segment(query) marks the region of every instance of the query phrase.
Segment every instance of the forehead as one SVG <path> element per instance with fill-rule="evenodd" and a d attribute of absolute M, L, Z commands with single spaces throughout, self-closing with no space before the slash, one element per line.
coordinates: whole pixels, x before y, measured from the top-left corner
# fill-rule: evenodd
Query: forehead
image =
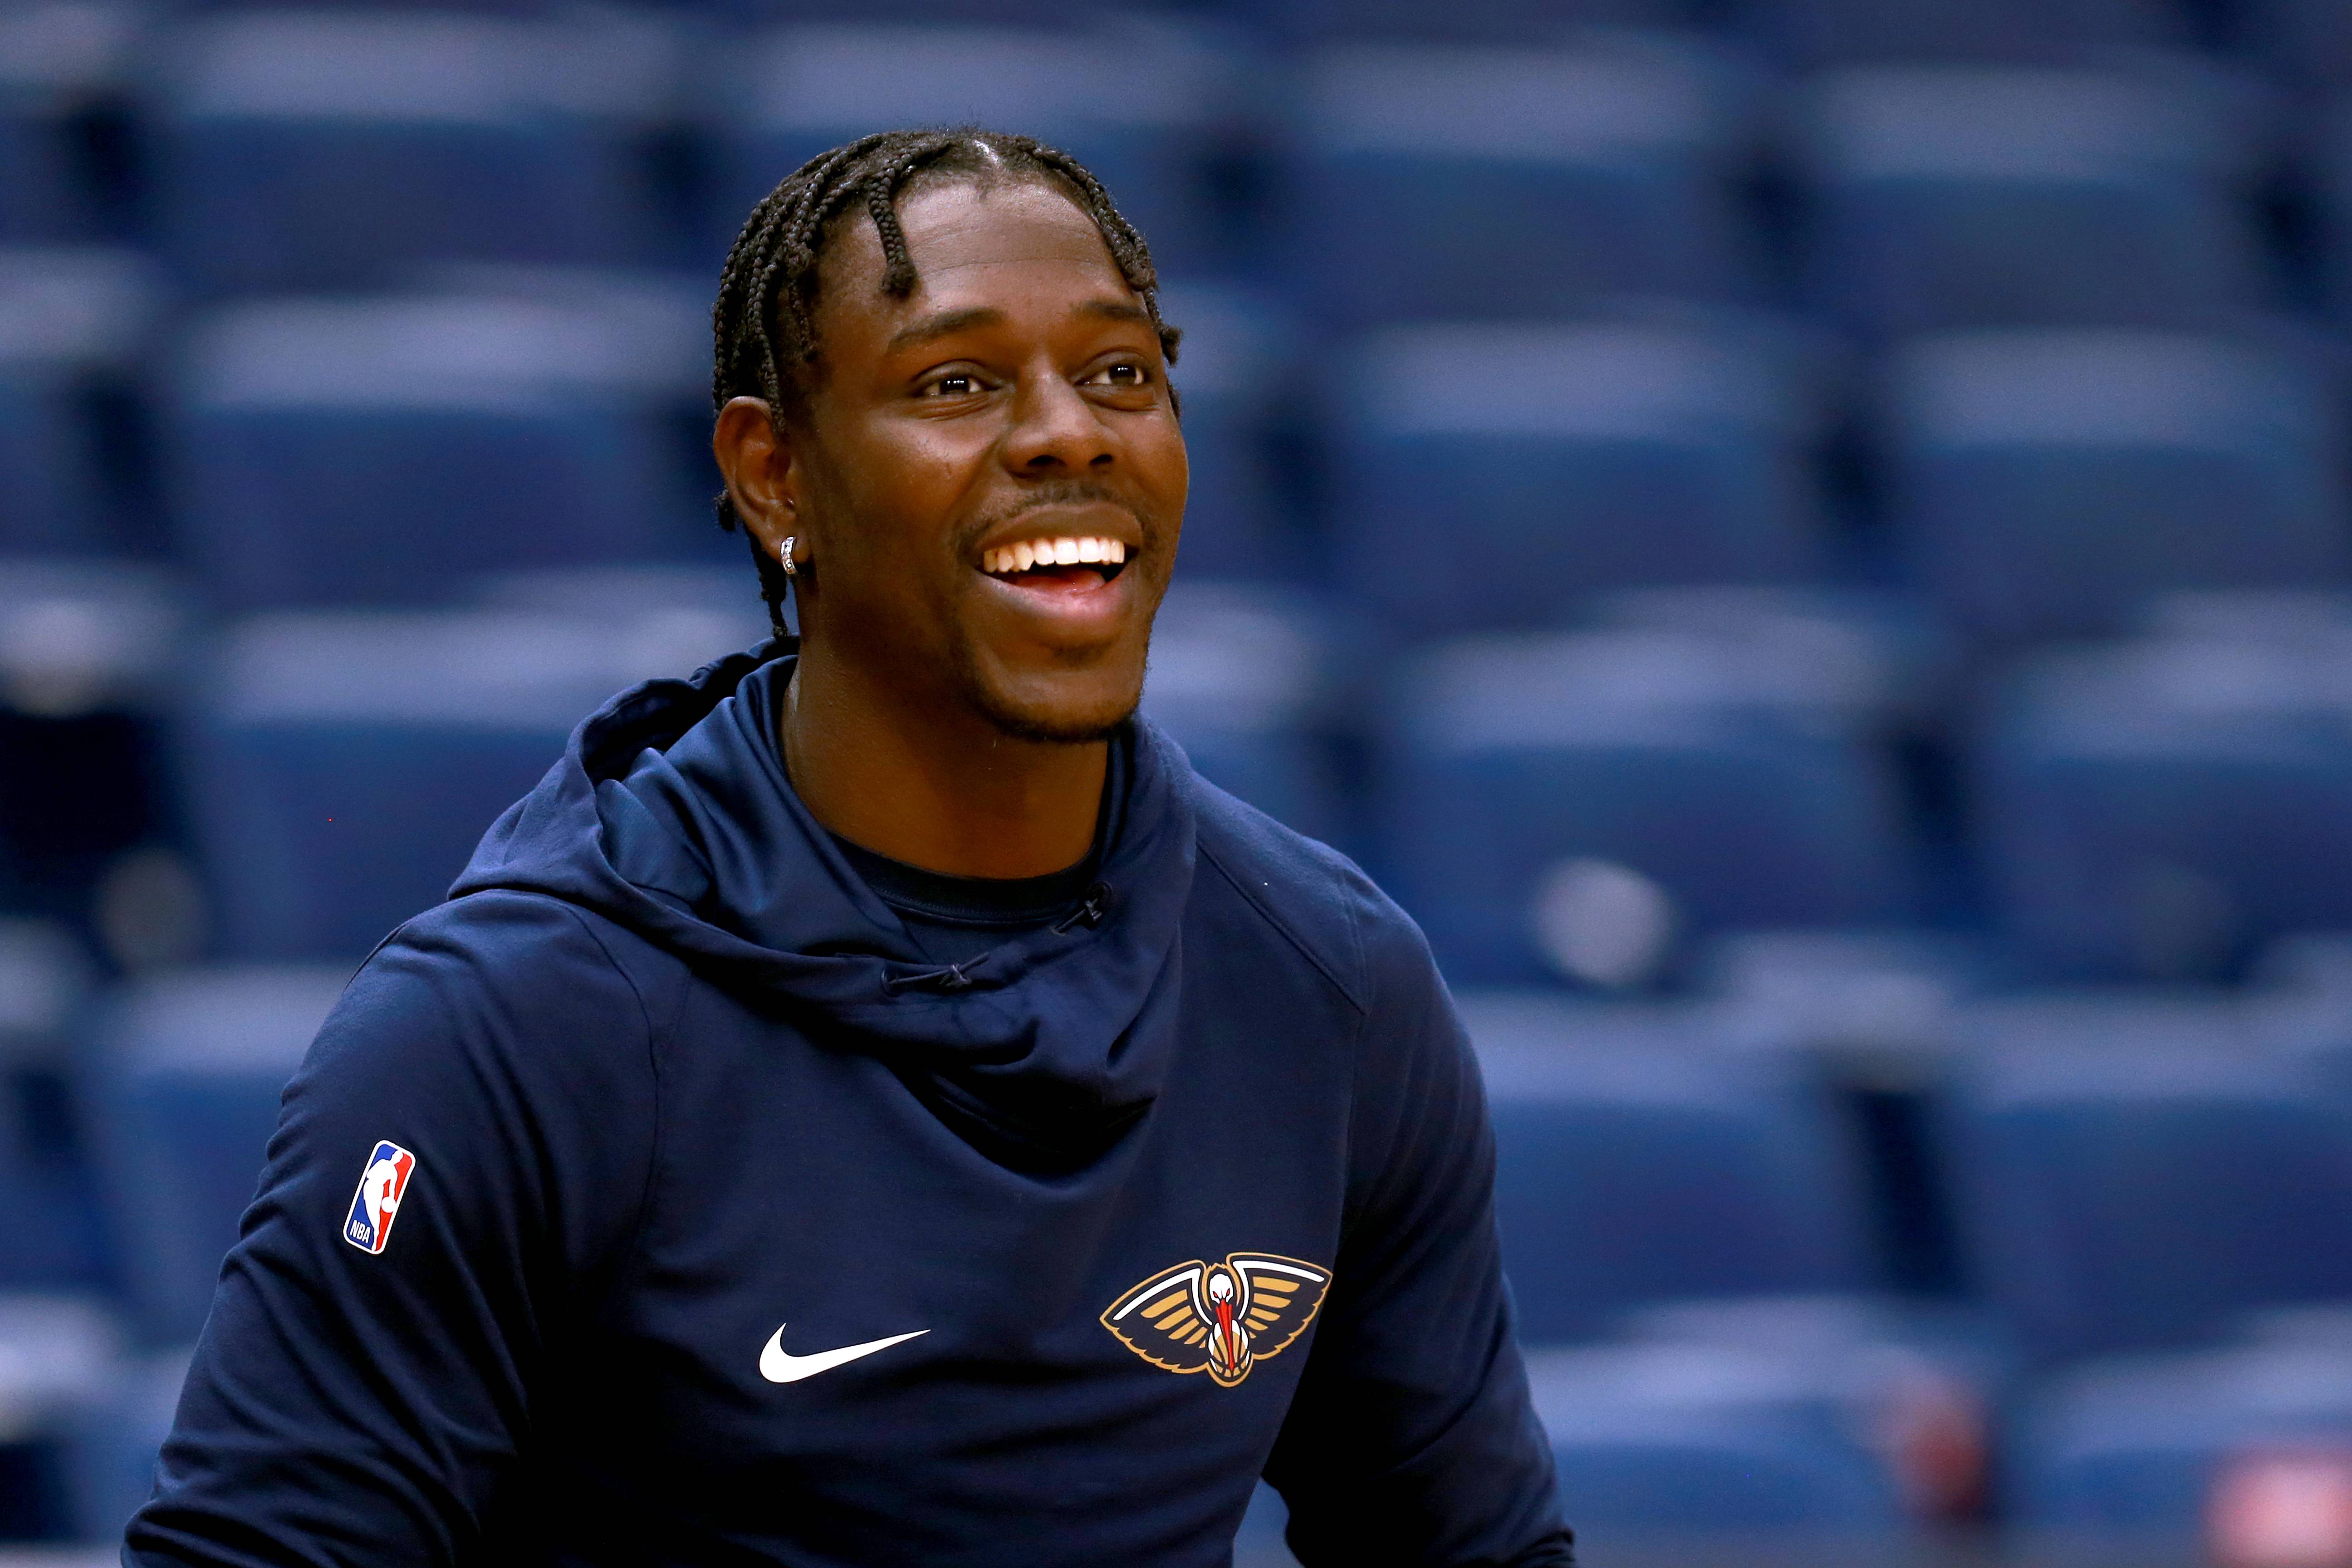
<path fill-rule="evenodd" d="M 882 292 L 886 259 L 872 219 L 856 208 L 826 249 L 821 267 L 816 314 L 824 326 L 878 323 L 915 311 L 982 304 L 1011 306 L 1133 297 L 1092 219 L 1061 189 L 1036 181 L 1007 179 L 983 185 L 969 179 L 919 184 L 898 200 L 899 222 L 918 280 L 912 295 L 896 300 Z"/>

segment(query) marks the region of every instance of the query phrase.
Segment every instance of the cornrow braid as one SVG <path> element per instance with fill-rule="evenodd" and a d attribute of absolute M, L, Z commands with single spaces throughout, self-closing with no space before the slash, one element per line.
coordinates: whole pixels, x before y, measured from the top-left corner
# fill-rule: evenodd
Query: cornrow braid
<path fill-rule="evenodd" d="M 1097 177 L 1073 156 L 1024 136 L 966 127 L 945 131 L 903 130 L 870 134 L 813 159 L 786 178 L 753 208 L 726 259 L 713 311 L 713 416 L 736 395 L 762 397 L 778 423 L 806 409 L 808 370 L 819 355 L 814 322 L 820 260 L 841 216 L 861 208 L 874 225 L 885 258 L 884 290 L 894 298 L 908 296 L 919 282 L 897 210 L 898 199 L 915 179 L 1036 180 L 1060 186 L 1094 223 L 1125 282 L 1142 300 L 1167 359 L 1173 363 L 1181 334 L 1160 316 L 1157 278 L 1144 237 L 1118 209 Z M 714 502 L 719 526 L 746 533 L 774 631 L 782 636 L 790 578 L 751 532 L 723 489 Z"/>

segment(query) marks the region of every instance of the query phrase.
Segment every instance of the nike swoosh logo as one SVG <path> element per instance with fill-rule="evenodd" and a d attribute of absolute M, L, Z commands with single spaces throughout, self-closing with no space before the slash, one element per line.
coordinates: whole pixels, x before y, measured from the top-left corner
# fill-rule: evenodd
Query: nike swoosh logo
<path fill-rule="evenodd" d="M 758 1368 L 764 1378 L 772 1383 L 787 1384 L 801 1381 L 927 1333 L 928 1330 L 908 1332 L 803 1356 L 790 1355 L 782 1349 L 781 1337 L 785 1326 L 781 1324 L 761 1352 Z"/>

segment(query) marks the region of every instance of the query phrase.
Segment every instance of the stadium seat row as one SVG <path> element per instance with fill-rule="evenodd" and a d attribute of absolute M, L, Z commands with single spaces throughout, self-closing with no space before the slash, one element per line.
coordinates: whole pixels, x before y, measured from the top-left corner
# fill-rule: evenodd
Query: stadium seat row
<path fill-rule="evenodd" d="M 1727 931 L 1900 926 L 1951 915 L 1898 754 L 1955 701 L 1939 639 L 1896 601 L 1822 588 L 1650 590 L 1601 598 L 1579 630 L 1445 640 L 1398 656 L 1371 653 L 1363 625 L 1280 591 L 1181 582 L 1162 614 L 1145 705 L 1210 776 L 1310 834 L 1353 843 L 1420 921 L 1457 983 L 1641 988 L 1685 977 L 1696 947 Z M 553 763 L 573 726 L 617 689 L 759 642 L 768 628 L 746 566 L 530 572 L 452 584 L 457 608 L 277 612 L 233 621 L 207 651 L 176 654 L 169 589 L 115 566 L 0 572 L 0 671 L 17 710 L 170 716 L 163 767 L 215 896 L 218 952 L 243 959 L 355 959 L 402 919 L 438 900 L 488 823 Z M 2200 980 L 2235 973 L 2255 949 L 2290 931 L 2352 926 L 2352 595 L 2197 595 L 2157 602 L 2136 637 L 2031 654 L 1991 683 L 1958 735 L 1997 963 L 2051 978 Z M 16 859 L 37 861 L 54 822 L 0 832 Z M 1349 743 L 1366 750 L 1369 773 L 1343 765 Z"/>
<path fill-rule="evenodd" d="M 1218 46 L 1216 32 L 1110 16 L 1081 30 L 803 25 L 689 49 L 681 32 L 647 16 L 236 11 L 180 19 L 151 42 L 137 116 L 147 153 L 145 224 L 174 279 L 201 294 L 404 289 L 446 262 L 712 267 L 757 199 L 803 160 L 877 125 L 965 121 L 1024 128 L 1087 159 L 1179 273 L 1233 268 L 1263 222 L 1304 306 L 1349 325 L 1397 319 L 1554 315 L 1622 293 L 1752 302 L 1782 295 L 1749 178 L 1770 148 L 1796 191 L 1801 299 L 1865 334 L 2045 324 L 2215 329 L 2279 299 L 2253 199 L 2284 154 L 2274 100 L 2242 76 L 2193 56 L 2077 55 L 2066 63 L 1937 58 L 1844 67 L 1805 78 L 1774 113 L 1756 72 L 1691 36 L 1551 28 L 1539 47 L 1360 41 L 1271 59 Z M 86 237 L 54 95 L 25 94 L 9 132 L 30 171 L 0 205 L 0 240 Z M 2315 110 L 2305 164 L 2336 300 L 2352 303 L 2352 117 Z M 678 120 L 709 142 L 695 214 L 666 215 L 676 193 L 650 143 Z M 1262 142 L 1271 188 L 1244 202 L 1231 167 Z"/>
<path fill-rule="evenodd" d="M 363 300 L 251 302 L 198 317 L 163 378 L 163 486 L 179 547 L 215 604 L 231 611 L 330 604 L 429 605 L 466 574 L 572 563 L 741 558 L 708 521 L 699 289 L 655 278 L 478 269 L 445 290 Z M 1573 624 L 1605 590 L 1661 584 L 1783 584 L 1853 575 L 1856 566 L 1822 478 L 1821 446 L 1841 400 L 1820 342 L 1763 321 L 1634 314 L 1581 322 L 1396 327 L 1358 339 L 1314 413 L 1329 462 L 1321 554 L 1364 606 L 1415 636 Z M 2167 589 L 2289 586 L 2352 580 L 2340 388 L 2316 341 L 2113 329 L 1931 334 L 1886 357 L 1866 421 L 1894 564 L 1956 631 L 1995 644 L 2116 630 L 2148 595 Z M 138 270 L 114 253 L 0 253 L 0 542 L 13 552 L 106 552 L 118 503 L 91 393 L 139 337 Z M 1287 392 L 1304 381 L 1282 316 L 1243 290 L 1176 288 L 1168 305 L 1193 331 L 1179 370 L 1195 476 L 1184 551 L 1188 572 L 1214 577 L 1318 577 L 1276 442 L 1308 421 Z"/>

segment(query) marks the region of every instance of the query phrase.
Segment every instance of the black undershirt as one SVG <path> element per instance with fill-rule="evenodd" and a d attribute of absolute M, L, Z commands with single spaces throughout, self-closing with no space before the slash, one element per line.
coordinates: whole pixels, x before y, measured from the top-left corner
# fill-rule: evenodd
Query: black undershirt
<path fill-rule="evenodd" d="M 961 963 L 979 953 L 1061 921 L 1078 908 L 1094 879 L 1097 858 L 1093 853 L 1064 870 L 1034 878 L 1014 879 L 973 878 L 934 872 L 895 860 L 834 835 L 834 841 L 859 876 L 896 913 L 926 958 L 942 964 Z"/>

